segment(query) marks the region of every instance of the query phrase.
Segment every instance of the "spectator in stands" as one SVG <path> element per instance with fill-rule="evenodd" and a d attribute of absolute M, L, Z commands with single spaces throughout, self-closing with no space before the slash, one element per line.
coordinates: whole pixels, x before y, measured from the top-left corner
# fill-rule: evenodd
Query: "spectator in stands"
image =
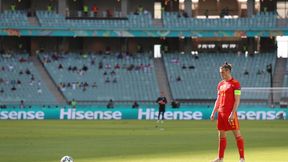
<path fill-rule="evenodd" d="M 98 64 L 98 69 L 103 69 L 103 62 L 101 60 Z"/>
<path fill-rule="evenodd" d="M 21 81 L 19 79 L 15 82 L 19 85 L 21 84 Z"/>
<path fill-rule="evenodd" d="M 177 76 L 176 79 L 177 83 L 178 82 L 182 80 L 180 76 Z"/>
<path fill-rule="evenodd" d="M 136 48 L 138 49 L 136 49 L 137 53 L 143 53 L 144 52 L 143 49 L 142 45 L 138 44 L 137 44 Z"/>
<path fill-rule="evenodd" d="M 112 99 L 110 99 L 107 104 L 106 107 L 109 108 L 114 108 L 114 103 Z"/>
<path fill-rule="evenodd" d="M 94 16 L 97 16 L 98 12 L 98 9 L 96 4 L 95 3 L 92 7 L 92 11 Z"/>
<path fill-rule="evenodd" d="M 105 67 L 107 69 L 111 69 L 111 65 L 110 64 L 106 64 Z"/>
<path fill-rule="evenodd" d="M 149 11 L 145 9 L 144 10 L 143 12 L 145 16 L 146 15 L 149 14 Z M 163 8 L 163 7 L 162 6 L 162 8 Z M 163 13 L 163 12 L 162 11 L 162 13 Z"/>
<path fill-rule="evenodd" d="M 77 85 L 74 81 L 72 84 L 72 89 L 75 90 L 76 90 L 76 87 Z"/>
<path fill-rule="evenodd" d="M 171 61 L 171 63 L 176 64 L 180 63 L 179 62 L 179 59 L 175 58 L 172 58 Z"/>
<path fill-rule="evenodd" d="M 61 69 L 63 69 L 63 65 L 60 63 L 58 66 L 59 71 Z"/>
<path fill-rule="evenodd" d="M 95 59 L 92 59 L 90 63 L 91 65 L 95 65 Z"/>
<path fill-rule="evenodd" d="M 35 81 L 34 75 L 32 73 L 31 80 L 31 81 Z"/>
<path fill-rule="evenodd" d="M 77 66 L 75 66 L 72 68 L 72 72 L 76 72 L 78 70 Z"/>
<path fill-rule="evenodd" d="M 23 73 L 23 71 L 21 69 L 19 72 L 19 75 L 22 75 Z"/>
<path fill-rule="evenodd" d="M 134 68 L 135 67 L 134 64 L 130 64 L 127 68 L 128 71 L 132 71 Z"/>
<path fill-rule="evenodd" d="M 60 81 L 59 87 L 62 92 L 66 91 L 66 84 L 61 82 Z"/>
<path fill-rule="evenodd" d="M 50 2 L 47 7 L 47 11 L 50 12 L 51 12 L 53 8 L 52 9 L 52 4 Z"/>
<path fill-rule="evenodd" d="M 88 87 L 90 85 L 86 82 L 84 82 L 83 85 L 84 87 Z"/>
<path fill-rule="evenodd" d="M 108 18 L 109 18 L 113 17 L 113 13 L 112 13 L 111 9 L 107 9 L 106 12 Z"/>
<path fill-rule="evenodd" d="M 183 64 L 182 67 L 182 69 L 186 69 L 187 68 L 185 64 Z"/>
<path fill-rule="evenodd" d="M 267 7 L 264 7 L 263 10 L 265 14 L 267 11 Z"/>
<path fill-rule="evenodd" d="M 83 12 L 85 16 L 89 16 L 88 15 L 89 10 L 88 5 L 84 5 L 83 8 Z"/>
<path fill-rule="evenodd" d="M 112 82 L 113 83 L 117 83 L 117 78 L 115 77 Z"/>
<path fill-rule="evenodd" d="M 180 103 L 178 101 L 174 100 L 171 102 L 171 107 L 174 108 L 179 108 L 180 107 Z"/>
<path fill-rule="evenodd" d="M 84 73 L 85 72 L 81 69 L 79 69 L 79 74 L 81 77 Z"/>
<path fill-rule="evenodd" d="M 110 73 L 111 77 L 112 76 L 116 75 L 116 73 L 113 69 Z"/>
<path fill-rule="evenodd" d="M 84 64 L 82 68 L 83 71 L 86 72 L 88 71 L 88 67 Z"/>
<path fill-rule="evenodd" d="M 195 69 L 195 66 L 191 65 L 190 64 L 189 69 Z"/>
<path fill-rule="evenodd" d="M 258 75 L 264 74 L 264 71 L 259 69 L 257 72 L 257 76 Z"/>
<path fill-rule="evenodd" d="M 134 101 L 133 106 L 132 104 L 132 108 L 139 108 L 139 103 L 138 105 L 137 101 Z"/>
<path fill-rule="evenodd" d="M 10 6 L 11 11 L 15 12 L 14 11 L 16 10 L 16 6 L 15 3 L 12 3 Z"/>
<path fill-rule="evenodd" d="M 21 57 L 19 60 L 20 63 L 23 63 L 27 61 L 25 58 Z"/>
<path fill-rule="evenodd" d="M 117 63 L 114 67 L 114 69 L 120 69 L 120 65 Z"/>
<path fill-rule="evenodd" d="M 8 66 L 8 70 L 11 71 L 15 70 L 14 69 L 14 66 L 10 64 Z"/>
<path fill-rule="evenodd" d="M 3 94 L 4 93 L 4 89 L 2 88 L 1 87 L 0 94 Z"/>
<path fill-rule="evenodd" d="M 22 108 L 20 109 L 25 108 L 25 105 L 23 99 L 22 101 L 21 99 L 20 103 L 19 108 Z"/>
<path fill-rule="evenodd" d="M 141 4 L 139 5 L 138 6 L 137 10 L 138 14 L 139 14 L 143 13 L 144 9 L 142 5 Z"/>
<path fill-rule="evenodd" d="M 67 70 L 70 71 L 72 71 L 72 66 L 69 66 Z"/>
<path fill-rule="evenodd" d="M 29 69 L 27 68 L 26 67 L 25 73 L 28 75 L 32 74 L 31 73 Z"/>
<path fill-rule="evenodd" d="M 184 18 L 188 18 L 189 17 L 188 13 L 184 10 L 183 9 L 182 14 Z"/>
<path fill-rule="evenodd" d="M 95 81 L 92 85 L 92 88 L 96 88 L 97 86 L 96 82 Z"/>
<path fill-rule="evenodd" d="M 37 92 L 38 94 L 42 94 L 42 89 L 39 87 L 38 86 Z"/>
<path fill-rule="evenodd" d="M 76 108 L 77 104 L 77 101 L 73 98 L 71 102 L 70 103 L 70 104 L 72 108 Z"/>
<path fill-rule="evenodd" d="M 204 13 L 205 17 L 208 18 L 209 16 L 209 10 L 207 8 Z"/>
<path fill-rule="evenodd" d="M 181 17 L 185 17 L 185 18 L 189 17 L 186 11 L 184 10 L 180 10 L 178 13 L 178 17 L 180 18 Z"/>
<path fill-rule="evenodd" d="M 11 91 L 16 91 L 16 88 L 14 84 L 11 89 Z"/>
<path fill-rule="evenodd" d="M 245 69 L 244 74 L 245 75 L 249 75 L 249 73 L 247 69 Z"/>
<path fill-rule="evenodd" d="M 224 16 L 228 16 L 229 14 L 229 9 L 230 8 L 226 7 L 222 9 L 220 13 L 220 18 L 224 18 Z"/>
<path fill-rule="evenodd" d="M 200 58 L 199 57 L 198 52 L 195 54 L 195 58 L 196 60 Z"/>
<path fill-rule="evenodd" d="M 67 7 L 65 11 L 66 13 L 66 17 L 70 17 L 70 11 L 68 7 Z"/>
<path fill-rule="evenodd" d="M 106 83 L 110 83 L 110 81 L 109 77 L 106 77 L 105 82 Z"/>

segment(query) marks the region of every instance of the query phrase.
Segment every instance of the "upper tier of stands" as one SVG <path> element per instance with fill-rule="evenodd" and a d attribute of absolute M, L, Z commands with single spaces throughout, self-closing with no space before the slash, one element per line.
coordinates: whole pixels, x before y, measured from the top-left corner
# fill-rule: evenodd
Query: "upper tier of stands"
<path fill-rule="evenodd" d="M 159 93 L 153 61 L 148 55 L 141 55 L 133 57 L 124 56 L 118 55 L 87 55 L 82 56 L 77 53 L 72 53 L 57 57 L 47 54 L 41 54 L 40 57 L 46 68 L 65 96 L 69 100 L 75 99 L 81 101 L 106 101 L 111 99 L 123 101 L 127 100 L 130 101 L 155 100 Z M 60 63 L 63 68 L 59 67 Z"/>
<path fill-rule="evenodd" d="M 115 28 L 119 29 L 124 28 L 147 28 L 152 27 L 152 18 L 150 13 L 136 15 L 132 14 L 128 15 L 128 19 L 114 20 L 108 20 L 110 19 L 102 20 L 80 19 L 66 19 L 64 15 L 57 14 L 56 12 L 41 11 L 37 11 L 36 13 L 40 23 L 42 27 L 57 28 L 74 28 L 89 29 L 94 28 L 92 29 L 103 28 Z"/>
<path fill-rule="evenodd" d="M 233 29 L 231 30 L 240 29 L 244 30 L 251 29 L 267 29 L 276 27 L 276 15 L 273 13 L 260 13 L 250 18 L 232 18 L 210 19 L 206 19 L 188 18 L 181 16 L 176 12 L 166 12 L 164 13 L 163 22 L 165 27 L 171 28 L 188 29 L 186 28 L 195 29 L 215 30 L 222 29 L 220 30 L 227 29 Z"/>
<path fill-rule="evenodd" d="M 27 103 L 27 102 L 42 103 L 53 103 L 56 101 L 54 97 L 43 82 L 43 81 L 37 70 L 34 65 L 30 60 L 28 54 L 14 54 L 12 55 L 1 55 L 0 58 L 0 98 L 0 103 L 18 102 L 22 100 Z"/>
<path fill-rule="evenodd" d="M 147 12 L 136 15 L 132 13 L 127 16 L 127 19 L 123 18 L 121 20 L 118 16 L 118 19 L 109 18 L 103 19 L 68 19 L 63 15 L 59 14 L 54 11 L 36 11 L 36 15 L 39 21 L 40 26 L 36 26 L 29 23 L 26 11 L 3 11 L 0 15 L 0 27 L 23 28 L 37 28 L 60 29 L 129 29 L 148 29 L 159 28 L 159 25 L 154 27 L 152 23 L 153 19 L 151 13 Z M 163 17 L 163 29 L 175 29 L 212 30 L 244 30 L 259 29 L 261 30 L 287 27 L 287 19 L 277 19 L 277 15 L 271 12 L 263 13 L 259 13 L 250 18 L 233 18 L 207 19 L 191 18 L 179 16 L 177 12 L 164 12 Z"/>
<path fill-rule="evenodd" d="M 30 27 L 31 25 L 29 24 L 27 16 L 25 11 L 5 11 L 1 13 L 0 14 L 0 26 L 3 27 Z"/>
<path fill-rule="evenodd" d="M 182 55 L 176 54 L 165 54 L 164 57 L 165 65 L 167 70 L 169 82 L 172 93 L 173 98 L 180 99 L 215 99 L 217 96 L 217 92 L 216 88 L 218 83 L 221 79 L 219 75 L 219 67 L 226 61 L 233 65 L 232 73 L 235 78 L 240 81 L 241 85 L 243 89 L 241 99 L 268 99 L 268 93 L 260 93 L 256 91 L 245 91 L 245 87 L 270 87 L 270 77 L 266 70 L 266 65 L 271 63 L 274 68 L 276 61 L 276 54 L 272 53 L 268 53 L 256 54 L 254 56 L 250 56 L 246 58 L 244 54 L 239 55 L 230 53 L 217 54 L 205 53 L 201 53 L 198 59 L 194 59 L 196 57 L 189 54 Z M 181 77 L 181 81 L 177 81 L 177 77 Z M 243 74 L 246 70 L 249 74 Z M 186 67 L 185 69 L 183 65 Z"/>

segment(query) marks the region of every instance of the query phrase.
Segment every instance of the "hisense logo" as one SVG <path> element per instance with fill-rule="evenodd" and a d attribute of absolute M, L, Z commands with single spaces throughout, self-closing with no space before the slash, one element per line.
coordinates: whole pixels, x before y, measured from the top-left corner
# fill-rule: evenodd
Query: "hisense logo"
<path fill-rule="evenodd" d="M 239 111 L 238 113 L 237 111 L 238 118 L 243 120 L 247 119 L 248 120 L 269 120 L 282 119 L 286 119 L 286 113 L 283 111 L 266 111 L 268 112 L 264 111 L 246 111 L 248 112 L 243 111 Z"/>
<path fill-rule="evenodd" d="M 19 112 L 15 111 L 1 111 L 0 114 L 0 119 L 4 119 L 17 120 L 24 119 L 33 120 L 37 119 L 38 120 L 43 120 L 45 115 L 44 112 L 40 111 L 17 111 Z"/>
<path fill-rule="evenodd" d="M 166 120 L 202 120 L 203 116 L 202 112 L 198 111 L 193 112 L 191 111 L 177 111 L 171 112 L 173 111 L 168 111 L 166 112 L 165 112 L 164 116 Z M 139 109 L 138 112 L 138 120 L 146 119 L 147 120 L 152 120 L 157 119 L 158 115 L 158 111 L 154 111 L 156 110 L 153 108 L 148 108 L 146 109 Z"/>
<path fill-rule="evenodd" d="M 122 119 L 122 113 L 119 111 L 111 112 L 113 111 L 78 111 L 75 109 L 61 109 L 60 114 L 60 119 L 73 119 L 80 120 L 84 119 L 89 120 L 101 119 L 108 120 L 113 119 L 118 120 Z"/>

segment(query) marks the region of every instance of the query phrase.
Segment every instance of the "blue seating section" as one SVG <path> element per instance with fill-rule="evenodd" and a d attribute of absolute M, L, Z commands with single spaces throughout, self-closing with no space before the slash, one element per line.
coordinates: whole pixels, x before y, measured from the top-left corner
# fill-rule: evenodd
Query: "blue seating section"
<path fill-rule="evenodd" d="M 268 93 L 264 93 L 254 90 L 245 90 L 245 88 L 250 87 L 270 87 L 270 79 L 269 75 L 266 71 L 266 65 L 272 63 L 273 67 L 275 66 L 276 58 L 276 54 L 272 53 L 267 53 L 257 54 L 253 57 L 250 56 L 246 58 L 244 55 L 239 55 L 230 53 L 220 54 L 216 54 L 202 53 L 199 55 L 199 59 L 195 59 L 194 56 L 186 54 L 182 55 L 176 54 L 165 54 L 164 59 L 170 86 L 172 93 L 173 97 L 177 99 L 216 99 L 216 88 L 218 83 L 221 79 L 219 75 L 219 67 L 226 61 L 232 64 L 234 68 L 233 67 L 232 73 L 235 78 L 240 81 L 242 89 L 242 94 L 241 98 L 246 99 L 268 99 Z M 250 73 L 246 76 L 244 73 L 246 69 Z M 176 81 L 176 78 L 180 75 L 181 81 Z M 182 69 L 183 63 L 188 68 Z M 189 69 L 189 66 L 194 66 L 194 69 Z M 259 70 L 259 74 L 257 74 Z"/>
<path fill-rule="evenodd" d="M 276 15 L 272 13 L 260 13 L 256 15 L 251 18 L 245 18 L 229 19 L 225 18 L 217 19 L 202 19 L 192 18 L 178 17 L 178 13 L 174 12 L 165 12 L 163 18 L 163 20 L 164 26 L 168 28 L 191 29 L 201 30 L 205 29 L 206 30 L 219 29 L 223 30 L 224 29 L 231 30 L 242 29 L 267 29 L 276 27 Z"/>
<path fill-rule="evenodd" d="M 132 14 L 128 15 L 128 20 L 103 20 L 73 19 L 65 19 L 64 15 L 57 14 L 56 12 L 41 11 L 37 11 L 36 13 L 39 19 L 40 23 L 42 27 L 57 28 L 78 28 L 85 29 L 110 28 L 141 28 L 147 28 L 152 26 L 152 18 L 150 13 L 145 14 L 135 15 Z"/>
<path fill-rule="evenodd" d="M 42 104 L 43 103 L 55 103 L 56 101 L 52 94 L 45 85 L 41 77 L 38 72 L 33 63 L 29 61 L 29 55 L 25 54 L 17 55 L 16 54 L 9 57 L 5 57 L 1 55 L 0 58 L 0 73 L 1 71 L 0 80 L 1 78 L 0 85 L 0 90 L 5 92 L 0 92 L 0 103 L 13 103 L 18 102 L 22 100 L 26 103 L 30 102 Z M 21 58 L 28 61 L 26 62 L 18 62 Z M 32 84 L 31 82 L 32 73 L 35 79 Z M 26 74 L 26 69 L 28 69 L 31 73 L 30 75 Z M 11 88 L 15 86 L 16 90 L 12 92 Z M 42 91 L 42 93 L 37 92 L 39 87 Z M 23 74 L 19 75 L 20 71 L 24 72 Z M 17 83 L 18 79 L 21 83 Z"/>
<path fill-rule="evenodd" d="M 178 13 L 174 12 L 165 12 L 163 15 L 163 29 L 180 29 L 203 30 L 239 30 L 262 29 L 262 30 L 274 28 L 282 28 L 287 26 L 287 19 L 277 19 L 277 16 L 273 13 L 268 12 L 266 13 L 259 13 L 255 15 L 251 18 L 245 18 L 229 19 L 225 18 L 219 19 L 204 19 L 190 18 L 178 17 Z M 127 20 L 106 20 L 72 19 L 66 19 L 64 15 L 58 14 L 54 11 L 49 12 L 47 11 L 36 11 L 37 16 L 41 27 L 49 28 L 54 29 L 69 29 L 73 28 L 88 29 L 131 29 L 139 28 L 141 29 L 145 28 L 146 29 L 159 28 L 152 25 L 152 21 L 153 21 L 151 13 L 142 13 L 138 15 L 134 15 L 133 13 L 129 14 Z M 26 11 L 10 11 L 4 10 L 0 15 L 0 27 L 26 27 L 30 27 L 36 28 L 30 24 L 28 20 Z"/>
<path fill-rule="evenodd" d="M 21 11 L 17 10 L 18 11 L 5 11 L 2 13 L 0 13 L 0 26 L 11 27 L 15 28 L 16 27 L 27 27 L 31 26 L 28 21 L 28 19 L 25 11 Z"/>
<path fill-rule="evenodd" d="M 130 101 L 155 100 L 159 94 L 155 71 L 153 64 L 153 60 L 147 56 L 143 55 L 139 56 L 136 58 L 132 57 L 120 59 L 113 55 L 104 56 L 102 55 L 89 55 L 85 58 L 76 53 L 70 53 L 70 54 L 61 56 L 62 58 L 50 62 L 44 61 L 48 59 L 52 60 L 49 54 L 42 54 L 40 57 L 46 68 L 54 80 L 59 86 L 60 90 L 61 88 L 60 84 L 65 82 L 65 88 L 61 90 L 68 100 L 72 100 L 73 98 L 80 101 L 106 101 L 110 99 L 124 101 Z M 79 71 L 85 64 L 88 68 L 87 72 L 81 72 Z M 73 67 L 76 66 L 78 70 L 74 72 L 68 70 L 69 66 Z M 81 86 L 81 82 L 87 82 L 88 86 L 84 90 Z M 132 63 L 134 66 L 131 71 L 126 70 Z M 103 69 L 99 69 L 99 62 L 103 62 Z M 59 64 L 63 64 L 63 69 L 58 69 Z M 114 66 L 119 64 L 120 68 L 115 70 Z M 71 87 L 67 87 L 67 83 L 71 83 Z M 118 83 L 112 83 L 115 78 Z M 104 82 L 109 78 L 109 83 Z M 95 62 L 95 64 L 91 64 L 91 60 Z M 115 74 L 110 74 L 113 70 Z M 75 84 L 75 88 L 73 90 L 73 84 Z M 142 63 L 143 67 L 139 68 Z M 103 75 L 106 71 L 107 75 Z"/>

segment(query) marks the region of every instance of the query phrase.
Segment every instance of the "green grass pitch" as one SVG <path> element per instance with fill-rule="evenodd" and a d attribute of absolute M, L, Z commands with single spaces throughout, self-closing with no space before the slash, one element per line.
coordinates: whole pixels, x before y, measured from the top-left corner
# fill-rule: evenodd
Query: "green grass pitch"
<path fill-rule="evenodd" d="M 208 162 L 216 157 L 217 153 L 217 134 L 215 126 L 215 122 L 207 121 L 165 121 L 163 131 L 155 127 L 156 121 L 141 121 L 127 120 L 125 121 L 0 121 L 0 162 L 59 162 L 61 157 L 65 155 L 69 155 L 73 157 L 75 162 Z M 288 121 L 240 121 L 242 134 L 245 139 L 245 144 L 246 162 L 288 162 Z M 238 162 L 238 153 L 236 145 L 231 132 L 228 132 L 228 144 L 225 156 L 225 162 Z"/>

